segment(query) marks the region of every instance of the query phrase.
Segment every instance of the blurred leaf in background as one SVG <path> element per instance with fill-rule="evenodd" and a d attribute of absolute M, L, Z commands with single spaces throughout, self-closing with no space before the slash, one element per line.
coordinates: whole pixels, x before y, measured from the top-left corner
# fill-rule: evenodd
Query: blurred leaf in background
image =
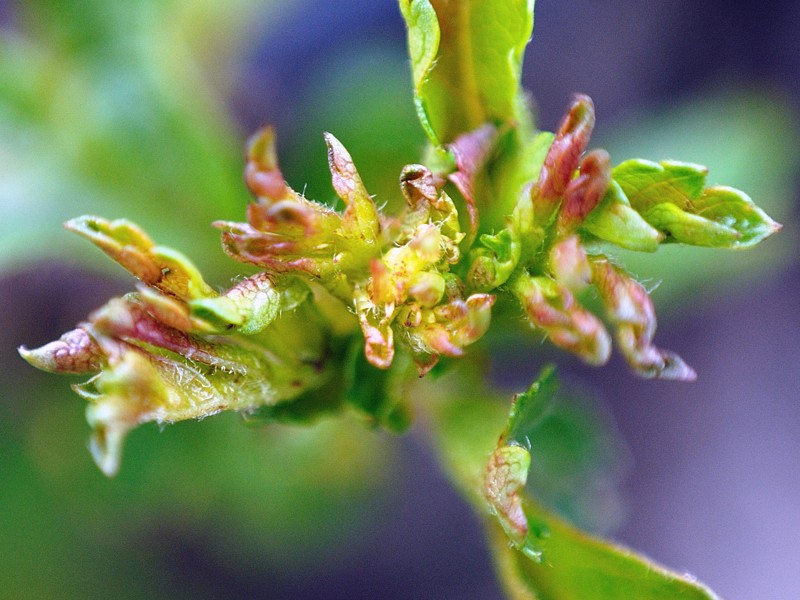
<path fill-rule="evenodd" d="M 0 233 L 2 264 L 54 255 L 53 241 L 65 239 L 55 227 L 78 211 L 136 218 L 157 237 L 191 248 L 195 260 L 219 276 L 223 264 L 216 235 L 209 226 L 211 219 L 237 216 L 246 198 L 241 182 L 241 136 L 224 103 L 224 94 L 214 83 L 225 84 L 224 73 L 246 36 L 229 34 L 242 28 L 257 5 L 246 0 L 226 4 L 224 9 L 209 2 L 66 2 L 41 0 L 17 5 L 17 27 L 0 39 L 0 156 L 0 207 L 5 215 Z M 78 246 L 71 241 L 59 243 L 60 257 L 68 258 Z M 271 11 L 281 7 L 272 2 Z"/>

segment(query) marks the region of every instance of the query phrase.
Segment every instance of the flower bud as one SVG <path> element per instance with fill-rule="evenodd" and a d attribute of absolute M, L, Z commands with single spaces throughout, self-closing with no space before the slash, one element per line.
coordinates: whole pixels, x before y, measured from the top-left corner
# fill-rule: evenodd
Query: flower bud
<path fill-rule="evenodd" d="M 420 326 L 413 328 L 409 328 L 406 332 L 412 348 L 423 354 L 439 354 L 453 357 L 462 356 L 464 348 L 481 338 L 488 329 L 491 319 L 491 309 L 495 301 L 495 296 L 488 294 L 474 294 L 465 300 L 458 298 L 451 299 L 448 303 L 439 305 L 432 309 L 423 309 Z"/>
<path fill-rule="evenodd" d="M 558 234 L 563 236 L 572 232 L 582 223 L 590 212 L 596 207 L 607 192 L 611 179 L 611 169 L 610 158 L 607 152 L 603 150 L 594 150 L 586 155 L 580 164 L 580 172 L 577 178 L 570 181 L 564 193 L 563 202 L 559 214 L 557 226 Z"/>
<path fill-rule="evenodd" d="M 595 123 L 595 115 L 593 101 L 586 95 L 576 95 L 568 112 L 561 123 L 543 164 L 538 186 L 538 195 L 541 202 L 546 204 L 562 197 L 573 177 L 573 173 L 578 168 L 581 156 L 586 149 Z"/>
<path fill-rule="evenodd" d="M 443 277 L 436 272 L 428 271 L 419 274 L 415 281 L 409 289 L 409 295 L 424 307 L 433 307 L 441 301 L 445 291 L 445 282 Z"/>
<path fill-rule="evenodd" d="M 477 291 L 492 291 L 506 282 L 518 265 L 521 252 L 521 245 L 515 234 L 509 229 L 504 229 L 495 235 L 481 235 L 480 241 L 484 248 L 477 248 L 470 253 L 471 263 L 465 280 L 469 286 Z"/>

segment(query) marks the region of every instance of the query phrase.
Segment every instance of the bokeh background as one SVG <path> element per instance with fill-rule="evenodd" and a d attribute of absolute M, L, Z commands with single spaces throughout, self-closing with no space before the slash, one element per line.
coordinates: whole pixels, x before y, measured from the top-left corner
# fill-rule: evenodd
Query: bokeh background
<path fill-rule="evenodd" d="M 239 217 L 248 198 L 241 183 L 242 147 L 248 133 L 266 121 L 277 125 L 283 167 L 292 186 L 320 200 L 331 198 L 321 131 L 331 131 L 348 146 L 371 192 L 390 203 L 400 166 L 417 159 L 424 143 L 412 110 L 403 23 L 393 0 L 234 0 L 223 4 L 207 0 L 30 0 L 0 2 L 0 480 L 0 598 L 500 598 L 478 523 L 442 477 L 419 426 L 403 439 L 372 432 L 347 417 L 308 428 L 245 426 L 232 414 L 166 428 L 144 427 L 131 434 L 120 476 L 108 481 L 95 468 L 83 443 L 88 433 L 81 400 L 69 393 L 68 380 L 39 374 L 17 358 L 16 346 L 43 344 L 68 329 L 110 296 L 133 288 L 109 260 L 59 228 L 64 219 L 86 213 L 134 219 L 161 241 L 186 251 L 219 286 L 242 270 L 221 254 L 211 219 Z M 740 186 L 786 227 L 779 236 L 744 254 L 672 248 L 655 256 L 625 258 L 652 288 L 660 317 L 659 344 L 680 352 L 701 375 L 692 385 L 638 381 L 618 359 L 602 370 L 589 369 L 539 343 L 497 351 L 492 377 L 509 391 L 527 386 L 544 361 L 557 360 L 569 385 L 587 399 L 606 439 L 602 470 L 565 476 L 584 490 L 571 513 L 582 524 L 700 578 L 729 600 L 800 598 L 800 476 L 800 313 L 797 308 L 800 69 L 800 4 L 787 0 L 759 4 L 743 1 L 540 0 L 524 73 L 543 128 L 554 129 L 571 93 L 582 91 L 594 97 L 599 117 L 593 145 L 607 147 L 614 158 L 677 158 L 709 165 L 711 182 Z"/>

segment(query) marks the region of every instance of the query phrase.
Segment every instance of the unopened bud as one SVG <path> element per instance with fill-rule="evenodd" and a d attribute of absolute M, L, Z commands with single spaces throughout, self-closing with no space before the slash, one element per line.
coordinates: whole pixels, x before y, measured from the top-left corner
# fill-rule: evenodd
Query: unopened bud
<path fill-rule="evenodd" d="M 576 95 L 568 112 L 562 122 L 545 159 L 539 182 L 539 195 L 543 202 L 549 202 L 563 195 L 568 185 L 572 180 L 573 174 L 578 167 L 581 156 L 586 149 L 595 123 L 594 105 L 591 99 L 584 95 Z"/>
<path fill-rule="evenodd" d="M 423 307 L 433 307 L 441 301 L 445 291 L 445 282 L 442 276 L 436 272 L 428 271 L 419 274 L 414 283 L 409 290 L 410 296 L 420 303 Z"/>

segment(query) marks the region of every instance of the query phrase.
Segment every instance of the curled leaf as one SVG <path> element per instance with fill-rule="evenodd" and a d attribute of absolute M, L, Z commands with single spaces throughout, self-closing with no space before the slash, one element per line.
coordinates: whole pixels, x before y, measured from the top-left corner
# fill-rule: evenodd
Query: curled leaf
<path fill-rule="evenodd" d="M 104 362 L 105 357 L 101 349 L 84 328 L 79 327 L 64 334 L 57 340 L 33 350 L 21 346 L 18 350 L 21 356 L 29 363 L 35 367 L 48 372 L 68 374 L 85 374 L 98 371 Z"/>
<path fill-rule="evenodd" d="M 328 150 L 328 160 L 331 173 L 333 186 L 337 194 L 344 202 L 346 206 L 344 217 L 345 228 L 352 229 L 352 235 L 359 237 L 367 244 L 373 244 L 377 243 L 381 223 L 377 209 L 372 199 L 366 190 L 349 153 L 337 139 L 329 133 L 325 133 L 324 137 Z"/>
<path fill-rule="evenodd" d="M 90 240 L 112 258 L 147 285 L 183 300 L 215 296 L 216 292 L 205 282 L 197 269 L 189 259 L 175 250 L 161 246 L 156 246 L 142 230 L 132 222 L 122 219 L 111 221 L 92 216 L 83 216 L 64 223 L 66 228 Z"/>
<path fill-rule="evenodd" d="M 524 511 L 522 491 L 526 483 L 531 459 L 529 452 L 520 446 L 510 445 L 497 448 L 492 454 L 486 467 L 484 485 L 484 494 L 487 502 L 512 543 L 534 561 L 542 560 L 541 550 L 534 544 L 528 541 L 529 533 L 528 521 Z"/>
<path fill-rule="evenodd" d="M 278 166 L 277 154 L 275 146 L 275 133 L 273 127 L 265 127 L 254 134 L 248 141 L 247 154 L 247 162 L 245 170 L 245 182 L 248 188 L 260 201 L 268 203 L 274 202 L 293 197 L 293 191 L 288 187 Z"/>
<path fill-rule="evenodd" d="M 600 320 L 580 305 L 569 290 L 554 280 L 547 277 L 520 276 L 514 281 L 513 290 L 523 307 L 532 325 L 542 330 L 554 344 L 573 353 L 590 365 L 601 365 L 606 363 L 610 356 L 611 344 L 609 335 Z"/>
<path fill-rule="evenodd" d="M 408 42 L 417 111 L 424 129 L 435 146 L 451 142 L 459 135 L 488 123 L 509 124 L 523 120 L 520 83 L 522 58 L 533 27 L 533 0 L 505 0 L 501 1 L 463 0 L 456 2 L 445 0 L 401 0 L 400 7 L 408 28 Z"/>
<path fill-rule="evenodd" d="M 466 203 L 470 219 L 470 235 L 468 243 L 476 236 L 479 225 L 479 213 L 475 195 L 475 180 L 481 172 L 487 161 L 497 136 L 497 129 L 491 125 L 485 125 L 473 131 L 459 136 L 448 147 L 452 152 L 457 169 L 448 176 L 461 193 Z"/>
<path fill-rule="evenodd" d="M 531 462 L 529 434 L 547 413 L 558 385 L 554 367 L 547 367 L 526 392 L 515 395 L 505 429 L 485 468 L 484 476 L 483 495 L 513 545 L 537 563 L 542 560 L 542 551 L 535 540 L 536 534 L 530 531 L 524 505 L 524 490 Z"/>
<path fill-rule="evenodd" d="M 642 285 L 613 266 L 608 259 L 598 257 L 591 260 L 593 280 L 606 307 L 610 318 L 615 324 L 618 343 L 623 354 L 632 368 L 640 375 L 646 377 L 690 381 L 696 379 L 696 373 L 675 353 L 657 348 L 652 342 L 656 329 L 656 320 L 654 307 L 648 293 Z"/>

